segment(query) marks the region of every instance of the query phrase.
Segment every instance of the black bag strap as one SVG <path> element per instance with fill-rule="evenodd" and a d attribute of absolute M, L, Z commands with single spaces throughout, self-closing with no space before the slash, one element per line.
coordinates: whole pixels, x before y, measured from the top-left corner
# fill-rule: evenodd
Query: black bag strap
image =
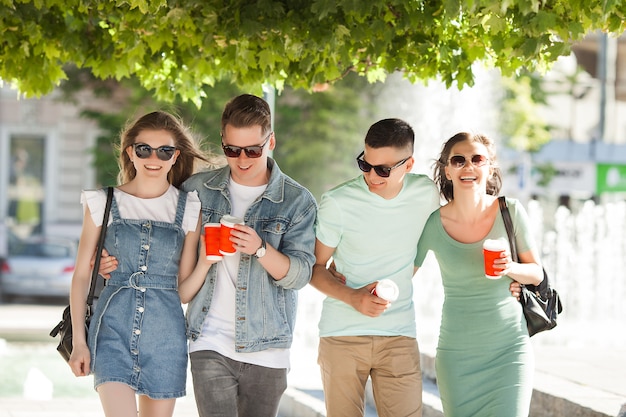
<path fill-rule="evenodd" d="M 91 280 L 89 293 L 87 299 L 87 306 L 88 312 L 93 303 L 94 296 L 100 263 L 107 229 L 109 216 L 113 195 L 113 187 L 108 187 L 107 194 L 107 199 L 104 211 L 104 215 L 99 237 L 98 244 L 97 244 L 95 261 L 93 266 Z"/>
<path fill-rule="evenodd" d="M 517 250 L 515 236 L 512 219 L 504 196 L 498 197 L 501 212 L 509 240 L 511 256 L 514 261 L 519 262 L 519 258 Z M 527 288 L 532 292 L 539 292 L 543 297 L 549 291 L 550 287 L 547 275 L 544 268 L 543 272 L 544 278 L 541 283 L 537 286 L 530 284 L 520 284 Z"/>
<path fill-rule="evenodd" d="M 500 209 L 506 230 L 510 246 L 511 257 L 514 261 L 519 262 L 514 231 L 512 219 L 504 196 L 498 197 Z"/>

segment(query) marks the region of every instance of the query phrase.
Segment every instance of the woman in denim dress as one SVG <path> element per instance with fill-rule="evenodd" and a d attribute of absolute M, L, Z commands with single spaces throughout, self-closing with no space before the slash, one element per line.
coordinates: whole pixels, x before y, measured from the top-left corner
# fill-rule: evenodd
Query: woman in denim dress
<path fill-rule="evenodd" d="M 106 416 L 125 417 L 148 416 L 153 417 L 172 416 L 176 398 L 185 395 L 187 368 L 187 349 L 184 317 L 177 286 L 185 278 L 197 273 L 205 275 L 211 265 L 202 257 L 198 260 L 197 251 L 200 232 L 200 202 L 196 193 L 186 193 L 176 188 L 194 172 L 194 164 L 197 160 L 208 161 L 196 148 L 193 140 L 179 120 L 166 112 L 152 112 L 140 118 L 121 134 L 119 187 L 115 188 L 104 248 L 119 261 L 98 300 L 87 340 L 83 330 L 85 307 L 90 278 L 90 262 L 95 249 L 102 221 L 106 198 L 104 190 L 84 191 L 81 198 L 85 214 L 70 298 L 75 333 L 73 350 L 69 363 L 76 377 L 94 373 L 94 385 L 99 395 Z"/>

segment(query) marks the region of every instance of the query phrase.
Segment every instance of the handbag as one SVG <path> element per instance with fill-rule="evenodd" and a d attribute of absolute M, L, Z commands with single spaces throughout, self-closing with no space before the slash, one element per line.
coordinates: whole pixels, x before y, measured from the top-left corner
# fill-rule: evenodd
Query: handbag
<path fill-rule="evenodd" d="M 107 194 L 107 198 L 102 225 L 96 250 L 96 255 L 91 277 L 90 288 L 86 303 L 85 328 L 85 335 L 87 335 L 92 314 L 92 307 L 97 284 L 98 272 L 100 264 L 101 256 L 105 238 L 109 215 L 113 194 L 113 187 L 108 187 Z M 72 341 L 72 324 L 69 304 L 63 311 L 61 320 L 51 331 L 49 336 L 54 337 L 60 334 L 60 339 L 57 350 L 67 363 L 73 350 Z"/>
<path fill-rule="evenodd" d="M 555 289 L 550 286 L 549 279 L 545 269 L 543 269 L 543 281 L 537 286 L 529 284 L 521 284 L 520 302 L 526 319 L 529 336 L 532 336 L 540 332 L 552 329 L 557 325 L 558 314 L 562 313 L 562 304 L 559 295 Z M 506 202 L 505 196 L 498 197 L 501 211 L 510 244 L 512 260 L 519 261 L 512 221 Z"/>

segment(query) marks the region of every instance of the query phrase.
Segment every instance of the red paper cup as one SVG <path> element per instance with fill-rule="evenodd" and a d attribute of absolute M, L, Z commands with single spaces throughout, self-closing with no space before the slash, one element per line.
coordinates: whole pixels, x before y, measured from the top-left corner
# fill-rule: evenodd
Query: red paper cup
<path fill-rule="evenodd" d="M 500 239 L 487 239 L 483 244 L 484 265 L 485 273 L 486 278 L 491 279 L 498 279 L 503 276 L 496 274 L 498 270 L 494 269 L 494 260 L 500 258 L 502 253 L 508 248 L 507 244 L 504 240 Z"/>
<path fill-rule="evenodd" d="M 372 294 L 377 296 L 387 301 L 392 302 L 396 301 L 399 295 L 399 289 L 396 283 L 389 279 L 381 279 L 377 284 L 375 288 L 371 292 Z"/>
<path fill-rule="evenodd" d="M 220 239 L 221 223 L 208 223 L 204 225 L 204 234 L 206 254 L 206 259 L 218 261 L 222 259 L 222 255 L 220 253 Z"/>
<path fill-rule="evenodd" d="M 236 249 L 233 244 L 230 240 L 231 232 L 236 224 L 244 224 L 243 219 L 239 218 L 229 215 L 224 215 L 221 219 L 219 252 L 223 255 L 230 256 L 236 254 Z"/>

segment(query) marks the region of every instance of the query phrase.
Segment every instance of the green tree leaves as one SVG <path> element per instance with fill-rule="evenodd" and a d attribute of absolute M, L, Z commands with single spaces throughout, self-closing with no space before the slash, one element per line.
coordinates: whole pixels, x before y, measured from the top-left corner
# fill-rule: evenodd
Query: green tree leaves
<path fill-rule="evenodd" d="M 49 93 L 64 77 L 66 64 L 89 69 L 98 77 L 119 80 L 136 76 L 145 87 L 154 91 L 159 99 L 172 101 L 177 97 L 201 105 L 204 88 L 220 81 L 231 82 L 248 91 L 267 82 L 281 90 L 286 86 L 309 90 L 318 83 L 334 82 L 352 71 L 366 77 L 370 82 L 384 79 L 390 72 L 401 71 L 412 81 L 438 78 L 459 88 L 473 84 L 473 65 L 478 62 L 501 69 L 505 75 L 527 70 L 543 69 L 569 50 L 568 45 L 589 31 L 599 29 L 619 33 L 626 29 L 626 18 L 623 0 L 609 0 L 592 4 L 579 0 L 510 0 L 504 3 L 485 0 L 448 0 L 444 1 L 388 0 L 381 2 L 350 0 L 241 0 L 226 2 L 215 0 L 122 0 L 103 2 L 88 2 L 76 0 L 19 0 L 15 2 L 0 1 L 0 78 L 17 86 L 27 96 Z"/>

